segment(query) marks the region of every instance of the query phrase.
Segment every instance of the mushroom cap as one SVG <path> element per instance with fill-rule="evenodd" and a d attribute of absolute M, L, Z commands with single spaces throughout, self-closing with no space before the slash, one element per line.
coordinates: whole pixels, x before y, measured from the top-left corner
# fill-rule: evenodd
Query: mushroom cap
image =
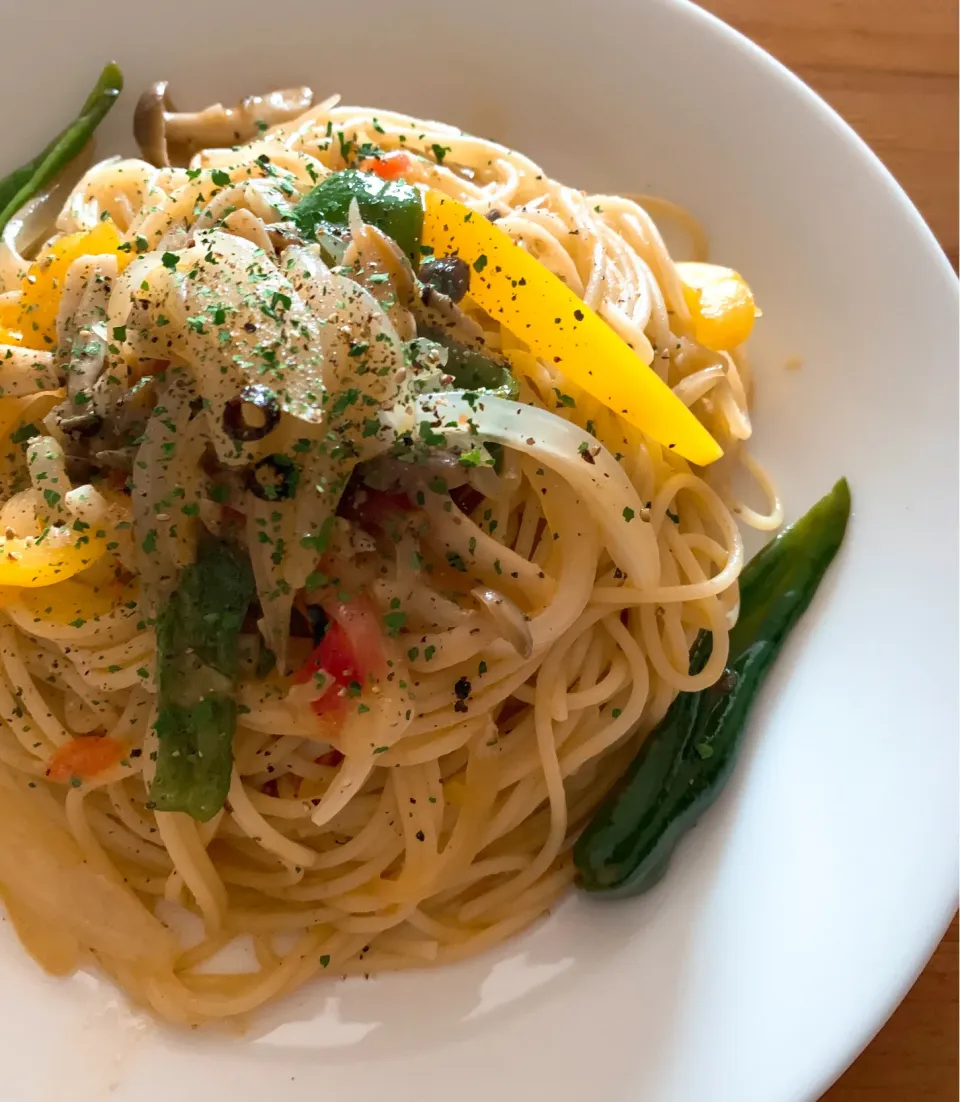
<path fill-rule="evenodd" d="M 134 115 L 134 135 L 145 159 L 160 167 L 184 163 L 197 151 L 210 146 L 223 146 L 250 141 L 264 125 L 268 127 L 298 116 L 311 105 L 313 96 L 312 90 L 306 86 L 273 91 L 264 95 L 249 96 L 236 106 L 230 107 L 215 103 L 197 112 L 177 112 L 168 95 L 168 81 L 159 81 L 150 85 L 140 97 Z"/>
<path fill-rule="evenodd" d="M 175 110 L 167 95 L 168 81 L 156 81 L 141 94 L 134 112 L 134 135 L 145 159 L 160 167 L 168 167 L 170 163 L 167 147 L 166 134 L 166 113 Z"/>

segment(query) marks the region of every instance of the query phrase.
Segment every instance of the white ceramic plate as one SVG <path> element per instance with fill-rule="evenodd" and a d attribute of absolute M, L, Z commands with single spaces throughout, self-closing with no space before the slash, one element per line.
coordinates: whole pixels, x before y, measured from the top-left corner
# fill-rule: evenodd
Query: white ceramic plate
<path fill-rule="evenodd" d="M 244 1039 L 176 1036 L 128 1012 L 107 985 L 89 975 L 62 982 L 40 976 L 5 927 L 0 932 L 2 1096 L 15 1102 L 139 1102 L 272 1099 L 303 1102 L 526 1102 L 785 1102 L 816 1097 L 877 1029 L 934 948 L 954 908 L 957 885 L 957 297 L 954 276 L 915 210 L 874 156 L 824 104 L 771 59 L 698 9 L 678 0 L 486 1 L 482 4 L 348 0 L 338 4 L 168 1 L 147 5 L 61 2 L 21 4 L 6 13 L 0 100 L 5 104 L 4 169 L 32 154 L 80 99 L 103 60 L 117 58 L 131 88 L 100 136 L 101 153 L 126 143 L 134 96 L 149 79 L 170 78 L 178 102 L 196 104 L 302 80 L 322 92 L 441 118 L 518 146 L 562 179 L 588 188 L 659 192 L 693 209 L 712 231 L 715 255 L 747 274 L 765 310 L 756 335 L 758 449 L 780 480 L 793 516 L 846 473 L 856 500 L 849 544 L 763 695 L 734 781 L 653 893 L 632 902 L 600 904 L 571 896 L 549 920 L 494 953 L 445 971 L 316 986 L 269 1015 Z M 788 357 L 801 357 L 802 371 L 785 371 Z"/>

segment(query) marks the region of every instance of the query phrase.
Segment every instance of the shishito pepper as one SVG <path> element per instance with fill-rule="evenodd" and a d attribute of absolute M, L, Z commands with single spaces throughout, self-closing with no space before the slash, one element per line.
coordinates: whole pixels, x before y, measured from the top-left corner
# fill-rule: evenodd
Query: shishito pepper
<path fill-rule="evenodd" d="M 850 490 L 844 478 L 804 516 L 763 548 L 740 575 L 740 613 L 731 635 L 727 667 L 717 683 L 696 693 L 680 693 L 663 719 L 647 737 L 623 778 L 599 808 L 574 846 L 574 860 L 582 889 L 610 898 L 638 895 L 653 886 L 663 875 L 679 841 L 722 791 L 734 766 L 748 715 L 761 685 L 790 631 L 809 605 L 842 543 L 850 512 Z M 702 669 L 711 652 L 712 634 L 704 632 L 698 637 L 690 656 L 691 674 Z"/>
<path fill-rule="evenodd" d="M 494 318 L 524 341 L 535 355 L 554 366 L 583 389 L 664 446 L 699 465 L 713 463 L 723 451 L 702 424 L 627 344 L 558 278 L 487 219 L 439 191 L 426 190 L 423 241 L 438 256 L 459 256 L 471 265 L 470 296 Z"/>
<path fill-rule="evenodd" d="M 121 269 L 131 257 L 118 250 L 121 238 L 113 222 L 104 222 L 89 230 L 61 236 L 32 264 L 23 282 L 23 296 L 20 304 L 7 303 L 0 307 L 0 343 L 19 344 L 36 349 L 49 349 L 56 343 L 56 321 L 64 279 L 71 263 L 80 256 L 116 252 Z M 122 75 L 116 64 L 110 63 L 104 68 L 76 118 L 33 159 L 0 180 L 0 230 L 31 199 L 42 191 L 79 154 L 118 97 L 123 87 Z"/>
<path fill-rule="evenodd" d="M 123 87 L 122 73 L 114 63 L 105 66 L 76 118 L 43 149 L 34 159 L 0 179 L 0 230 L 32 198 L 43 190 L 80 152 L 92 136 L 98 125 L 116 101 Z"/>
<path fill-rule="evenodd" d="M 247 558 L 225 541 L 211 537 L 201 540 L 196 562 L 182 569 L 178 586 L 159 613 L 157 625 L 157 669 L 159 708 L 155 726 L 158 742 L 155 776 L 149 797 L 159 811 L 180 811 L 206 823 L 224 804 L 229 788 L 233 759 L 232 744 L 238 709 L 233 693 L 239 670 L 238 641 L 243 621 L 255 593 L 255 581 Z"/>

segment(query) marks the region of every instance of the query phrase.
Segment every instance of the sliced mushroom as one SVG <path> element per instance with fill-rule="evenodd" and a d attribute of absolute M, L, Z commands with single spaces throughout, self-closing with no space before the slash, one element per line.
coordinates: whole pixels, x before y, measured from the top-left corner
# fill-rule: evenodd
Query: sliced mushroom
<path fill-rule="evenodd" d="M 108 349 L 105 320 L 111 291 L 117 276 L 117 257 L 104 255 L 78 258 L 70 267 L 63 287 L 57 325 L 58 339 L 57 360 L 67 379 L 67 397 L 55 409 L 56 421 L 62 431 L 76 439 L 96 435 L 102 426 L 102 419 L 94 405 L 94 391 L 106 365 Z"/>
<path fill-rule="evenodd" d="M 101 450 L 96 452 L 94 458 L 98 467 L 122 471 L 129 473 L 132 469 L 135 458 L 136 448 L 131 446 L 126 448 Z"/>
<path fill-rule="evenodd" d="M 450 297 L 438 290 L 431 283 L 420 284 L 418 296 L 414 300 L 412 308 L 417 324 L 418 333 L 424 335 L 430 331 L 444 333 L 450 338 L 477 350 L 483 349 L 484 343 L 483 328 L 463 311 Z"/>
<path fill-rule="evenodd" d="M 400 247 L 377 227 L 360 221 L 359 216 L 351 226 L 351 240 L 342 257 L 342 264 L 351 269 L 352 277 L 369 291 L 385 311 L 404 342 L 416 336 L 416 326 L 410 310 L 416 299 L 415 279 L 409 260 Z"/>
<path fill-rule="evenodd" d="M 312 104 L 313 94 L 309 87 L 304 86 L 247 97 L 234 107 L 225 107 L 218 102 L 199 112 L 177 112 L 168 94 L 168 81 L 157 81 L 140 96 L 134 115 L 134 135 L 145 159 L 161 167 L 186 163 L 193 154 L 202 149 L 213 146 L 227 146 L 252 140 L 263 127 L 270 127 L 298 116 Z"/>
<path fill-rule="evenodd" d="M 82 437 L 95 436 L 103 426 L 103 418 L 93 410 L 77 414 L 63 417 L 59 421 L 59 427 L 64 434 L 70 436 Z"/>
<path fill-rule="evenodd" d="M 111 420 L 116 436 L 126 444 L 127 440 L 141 434 L 151 413 L 157 402 L 157 378 L 148 375 L 141 378 L 123 394 L 112 411 Z"/>
<path fill-rule="evenodd" d="M 170 163 L 167 151 L 165 116 L 168 105 L 166 95 L 167 81 L 156 82 L 141 94 L 135 109 L 133 126 L 135 139 L 145 160 L 159 167 L 167 167 Z"/>
<path fill-rule="evenodd" d="M 478 586 L 471 590 L 471 594 L 488 614 L 501 635 L 517 652 L 524 659 L 529 659 L 533 653 L 533 640 L 528 621 L 518 606 L 508 597 L 494 589 Z"/>
<path fill-rule="evenodd" d="M 65 458 L 65 468 L 72 485 L 87 483 L 99 472 L 96 463 L 87 457 L 66 453 Z"/>
<path fill-rule="evenodd" d="M 413 303 L 416 293 L 414 274 L 408 258 L 398 244 L 377 227 L 369 223 L 363 223 L 361 233 L 353 232 L 353 248 L 357 249 L 356 256 L 352 256 L 352 250 L 348 248 L 343 264 L 355 266 L 358 281 L 363 282 L 362 277 L 382 273 L 389 275 L 393 285 L 393 291 L 400 303 L 407 307 Z"/>
<path fill-rule="evenodd" d="M 288 245 L 305 245 L 306 242 L 298 226 L 290 220 L 266 224 L 266 232 L 275 251 L 280 254 Z"/>

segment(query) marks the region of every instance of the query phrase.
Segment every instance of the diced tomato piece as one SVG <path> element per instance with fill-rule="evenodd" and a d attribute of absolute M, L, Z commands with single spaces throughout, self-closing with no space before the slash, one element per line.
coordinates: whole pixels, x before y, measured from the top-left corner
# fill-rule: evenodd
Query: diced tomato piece
<path fill-rule="evenodd" d="M 305 684 L 322 670 L 334 682 L 310 705 L 315 714 L 327 720 L 337 729 L 343 721 L 352 698 L 345 691 L 352 684 L 365 687 L 369 679 L 383 677 L 386 671 L 381 625 L 375 607 L 365 598 L 361 597 L 347 603 L 331 600 L 324 605 L 324 610 L 332 621 L 323 638 L 294 677 L 294 683 Z"/>
<path fill-rule="evenodd" d="M 341 624 L 334 621 L 328 628 L 323 638 L 311 654 L 304 665 L 295 676 L 294 681 L 299 684 L 307 683 L 321 670 L 330 675 L 338 685 L 344 686 L 353 681 L 361 682 L 361 675 L 356 663 L 347 633 Z"/>
<path fill-rule="evenodd" d="M 404 151 L 394 151 L 377 158 L 368 158 L 363 161 L 360 167 L 364 170 L 375 174 L 385 180 L 397 180 L 413 168 L 414 160 L 410 154 Z"/>
<path fill-rule="evenodd" d="M 47 778 L 56 782 L 67 782 L 73 777 L 84 779 L 98 775 L 115 765 L 123 758 L 127 750 L 126 744 L 120 740 L 106 735 L 92 735 L 75 737 L 57 749 L 50 761 L 46 773 Z"/>
<path fill-rule="evenodd" d="M 337 734 L 347 714 L 347 705 L 349 698 L 343 694 L 342 687 L 334 686 L 328 690 L 319 698 L 311 702 L 310 707 L 315 715 L 329 722 L 331 734 Z"/>
<path fill-rule="evenodd" d="M 391 518 L 408 514 L 414 510 L 406 493 L 379 491 L 363 487 L 355 493 L 344 514 L 350 519 L 354 520 L 366 529 L 386 529 Z"/>
<path fill-rule="evenodd" d="M 367 599 L 360 597 L 348 603 L 331 600 L 324 605 L 324 610 L 332 621 L 323 638 L 294 678 L 294 683 L 305 684 L 321 670 L 332 678 L 334 685 L 311 705 L 317 714 L 327 714 L 337 710 L 345 698 L 340 691 L 354 683 L 364 687 L 369 679 L 382 677 L 386 669 L 381 625 L 375 609 Z"/>
<path fill-rule="evenodd" d="M 363 595 L 346 603 L 333 600 L 324 603 L 325 612 L 345 631 L 360 677 L 356 679 L 365 685 L 370 677 L 380 678 L 386 675 L 386 663 L 383 641 L 383 629 L 380 617 L 371 601 Z"/>

